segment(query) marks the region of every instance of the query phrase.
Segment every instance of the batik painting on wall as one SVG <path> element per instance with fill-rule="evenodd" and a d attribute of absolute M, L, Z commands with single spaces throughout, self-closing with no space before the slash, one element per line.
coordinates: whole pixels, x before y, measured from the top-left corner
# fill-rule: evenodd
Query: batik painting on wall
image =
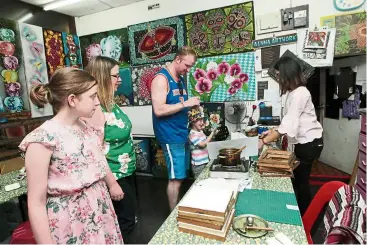
<path fill-rule="evenodd" d="M 336 15 L 321 17 L 320 22 L 320 26 L 326 26 L 330 28 L 336 28 L 335 45 L 335 56 L 346 56 L 366 53 L 366 13 L 364 10 L 363 12 L 351 13 L 340 15 Z"/>
<path fill-rule="evenodd" d="M 45 48 L 45 52 L 47 65 L 48 73 L 49 77 L 51 77 L 54 72 L 59 68 L 65 67 L 65 63 L 64 58 L 65 57 L 64 52 L 62 38 L 62 33 L 56 31 L 44 29 L 43 31 Z"/>
<path fill-rule="evenodd" d="M 202 103 L 201 105 L 203 109 L 205 125 L 204 132 L 208 137 L 212 131 L 213 128 L 221 128 L 225 126 L 224 109 L 224 103 Z M 214 135 L 214 139 L 215 141 L 215 137 Z"/>
<path fill-rule="evenodd" d="M 128 33 L 131 61 L 132 65 L 139 65 L 173 60 L 178 49 L 183 46 L 185 41 L 184 34 L 184 20 L 180 17 L 174 17 L 133 25 L 128 27 Z"/>
<path fill-rule="evenodd" d="M 99 33 L 92 34 L 85 36 L 79 37 L 83 60 L 84 67 L 87 66 L 89 60 L 95 56 L 100 56 L 100 55 L 112 58 L 121 63 L 120 67 L 128 66 L 130 60 L 128 43 L 127 32 L 127 28 L 118 29 Z"/>
<path fill-rule="evenodd" d="M 255 64 L 254 52 L 247 52 L 247 53 L 224 55 L 226 56 L 216 56 L 203 58 L 199 58 L 194 66 L 190 71 L 188 75 L 188 91 L 189 97 L 195 96 L 199 96 L 202 102 L 223 102 L 235 95 L 238 99 L 251 101 L 256 99 Z"/>
<path fill-rule="evenodd" d="M 150 105 L 151 103 L 151 99 L 150 92 L 148 88 L 147 83 L 151 82 L 155 75 L 162 67 L 166 66 L 170 63 L 169 62 L 165 63 L 150 64 L 134 67 L 131 68 L 131 74 L 133 87 L 134 97 L 134 102 L 133 104 L 137 106 Z"/>
<path fill-rule="evenodd" d="M 20 75 L 19 73 L 22 62 L 21 57 L 21 47 L 20 43 L 18 30 L 16 22 L 10 20 L 4 19 L 0 19 L 0 65 L 1 77 L 0 79 L 3 83 L 0 85 L 2 86 L 1 90 L 4 91 L 4 104 L 8 112 L 14 113 L 15 112 L 22 112 L 24 108 L 24 103 L 22 98 L 23 90 L 25 89 L 25 85 L 21 83 Z"/>
<path fill-rule="evenodd" d="M 44 46 L 43 32 L 41 27 L 36 26 L 23 23 L 19 23 L 19 27 L 23 52 L 24 66 L 25 74 L 28 90 L 29 91 L 32 85 L 42 84 L 46 84 L 49 82 L 48 77 L 46 65 L 46 60 Z M 30 103 L 31 114 L 33 118 L 38 117 L 48 116 L 53 114 L 52 106 L 49 104 L 45 105 L 42 109 L 34 105 L 29 99 Z"/>
<path fill-rule="evenodd" d="M 131 72 L 130 67 L 124 67 L 119 69 L 119 74 L 121 79 L 121 83 L 118 88 L 115 94 L 114 100 L 117 105 L 122 106 L 128 106 L 133 104 L 133 92 L 131 76 Z"/>
<path fill-rule="evenodd" d="M 188 45 L 194 48 L 199 57 L 202 57 L 218 55 L 251 51 L 253 51 L 252 42 L 255 38 L 253 1 L 240 4 L 214 9 L 185 15 L 186 33 Z"/>
<path fill-rule="evenodd" d="M 151 155 L 150 138 L 144 138 L 134 137 L 134 140 L 142 141 L 140 143 L 134 144 L 134 148 L 136 156 L 136 171 L 138 172 L 147 173 L 151 173 L 151 165 L 152 160 Z"/>
<path fill-rule="evenodd" d="M 83 68 L 82 61 L 80 46 L 79 37 L 76 35 L 63 32 L 62 31 L 62 36 L 63 46 L 65 58 L 65 65 L 68 67 L 72 67 L 81 69 Z"/>
<path fill-rule="evenodd" d="M 298 30 L 297 33 L 298 40 L 297 45 L 297 51 L 298 57 L 305 61 L 314 67 L 328 67 L 332 66 L 334 58 L 334 52 L 335 36 L 336 32 L 335 28 L 327 28 L 329 29 L 321 30 L 317 31 L 308 29 Z"/>

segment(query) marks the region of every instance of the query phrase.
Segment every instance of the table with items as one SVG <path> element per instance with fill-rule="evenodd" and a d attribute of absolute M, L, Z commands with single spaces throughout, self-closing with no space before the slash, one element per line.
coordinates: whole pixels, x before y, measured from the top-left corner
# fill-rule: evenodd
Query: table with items
<path fill-rule="evenodd" d="M 260 208 L 263 213 L 267 206 L 271 206 L 271 202 L 277 202 L 274 200 L 269 200 L 269 195 L 263 195 L 262 190 L 271 194 L 273 198 L 282 202 L 281 198 L 282 195 L 289 196 L 295 200 L 294 192 L 290 177 L 262 177 L 251 167 L 250 174 L 250 178 L 252 179 L 251 188 L 245 189 L 237 195 L 236 214 L 241 208 L 238 207 L 241 193 L 251 194 L 256 201 L 258 205 L 252 205 L 258 207 L 252 207 L 246 210 L 253 210 L 254 211 Z M 295 244 L 308 244 L 307 241 L 306 236 L 297 205 L 286 205 L 289 209 L 289 213 L 293 213 L 293 221 L 296 220 L 296 222 L 273 222 L 268 219 L 269 226 L 275 230 L 261 237 L 255 238 L 249 238 L 241 235 L 233 229 L 232 225 L 225 239 L 225 244 L 265 244 L 269 238 L 274 239 L 274 234 L 282 233 L 287 237 Z M 215 244 L 220 243 L 219 241 L 196 235 L 180 232 L 178 228 L 177 218 L 178 214 L 178 208 L 176 207 L 159 229 L 149 243 L 150 244 Z M 198 182 L 209 178 L 210 172 L 210 163 L 208 165 L 185 195 L 186 196 Z M 277 214 L 277 213 L 271 210 L 265 210 L 266 216 L 274 218 Z M 289 217 L 275 217 L 275 220 L 286 221 L 286 220 L 290 221 Z M 261 199 L 263 196 L 267 198 L 262 203 Z M 244 203 L 243 198 L 242 198 L 240 203 Z M 261 195 L 257 195 L 258 191 Z M 245 192 L 249 189 L 248 193 Z"/>

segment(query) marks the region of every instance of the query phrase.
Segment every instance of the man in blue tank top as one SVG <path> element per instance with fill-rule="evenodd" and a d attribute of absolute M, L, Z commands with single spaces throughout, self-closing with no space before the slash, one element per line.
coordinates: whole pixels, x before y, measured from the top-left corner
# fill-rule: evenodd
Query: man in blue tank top
<path fill-rule="evenodd" d="M 152 81 L 151 86 L 151 92 L 153 111 L 153 126 L 156 138 L 163 150 L 167 167 L 169 180 L 167 188 L 167 192 L 170 209 L 173 210 L 177 204 L 180 189 L 182 182 L 186 177 L 186 172 L 189 166 L 190 149 L 188 143 L 188 112 L 189 108 L 201 104 L 198 97 L 188 98 L 186 87 L 184 81 L 183 76 L 187 74 L 196 61 L 196 52 L 191 48 L 186 46 L 179 49 L 174 60 L 166 68 L 162 68 L 156 75 Z"/>

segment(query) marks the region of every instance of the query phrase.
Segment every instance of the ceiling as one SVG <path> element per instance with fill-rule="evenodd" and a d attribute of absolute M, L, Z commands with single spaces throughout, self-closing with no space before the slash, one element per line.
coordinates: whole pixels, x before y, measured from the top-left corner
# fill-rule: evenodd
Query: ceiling
<path fill-rule="evenodd" d="M 80 2 L 73 3 L 69 5 L 64 6 L 51 10 L 53 11 L 75 17 L 79 17 L 99 12 L 113 8 L 126 5 L 144 0 L 80 0 Z M 21 0 L 21 1 L 40 7 L 42 7 L 48 3 L 60 1 L 61 0 Z"/>

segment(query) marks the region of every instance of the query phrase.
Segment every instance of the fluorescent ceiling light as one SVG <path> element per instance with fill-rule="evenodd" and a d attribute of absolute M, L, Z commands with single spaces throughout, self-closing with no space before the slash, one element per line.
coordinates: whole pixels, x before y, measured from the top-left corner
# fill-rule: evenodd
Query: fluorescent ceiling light
<path fill-rule="evenodd" d="M 83 0 L 57 0 L 59 1 L 52 2 L 48 4 L 47 4 L 43 7 L 44 11 L 46 11 L 58 8 L 64 6 L 72 4 Z"/>
<path fill-rule="evenodd" d="M 33 14 L 31 13 L 29 13 L 25 15 L 18 19 L 18 22 L 23 22 L 33 17 Z"/>

